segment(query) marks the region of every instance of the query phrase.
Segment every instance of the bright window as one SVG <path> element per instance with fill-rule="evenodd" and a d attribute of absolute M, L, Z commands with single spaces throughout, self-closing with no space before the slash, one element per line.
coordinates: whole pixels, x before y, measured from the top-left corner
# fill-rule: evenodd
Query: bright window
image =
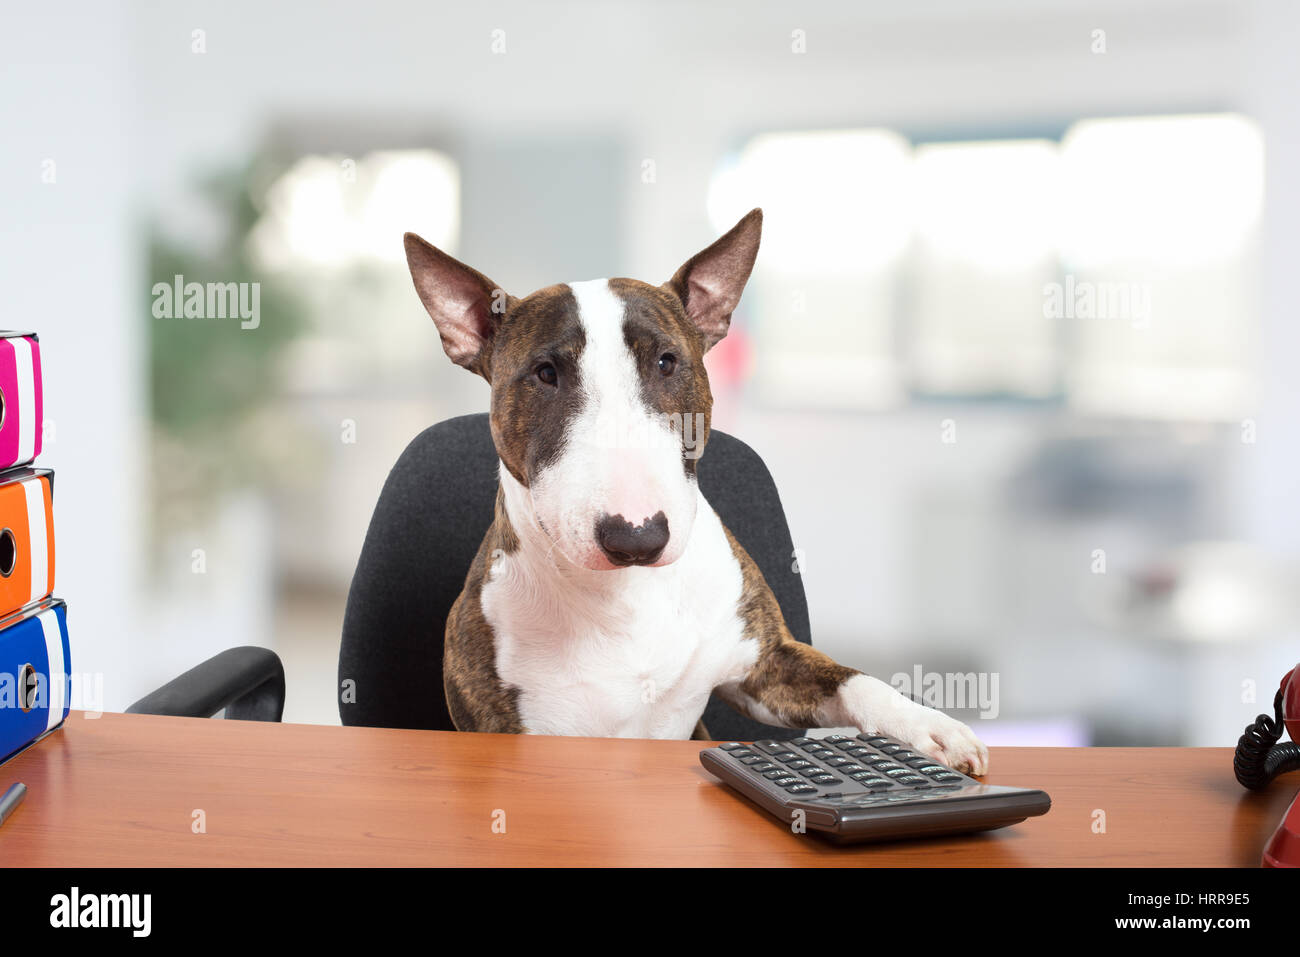
<path fill-rule="evenodd" d="M 403 262 L 402 235 L 405 231 L 414 230 L 442 249 L 452 244 L 459 231 L 459 179 L 456 165 L 447 155 L 430 150 L 372 152 L 359 160 L 341 156 L 305 156 L 292 165 L 267 191 L 265 209 L 250 238 L 258 259 L 269 268 L 338 267 L 367 262 Z"/>
<path fill-rule="evenodd" d="M 1068 356 L 1067 394 L 1072 405 L 1083 412 L 1177 419 L 1230 419 L 1246 414 L 1251 402 L 1249 369 L 1255 330 L 1254 244 L 1263 198 L 1263 139 L 1256 125 L 1242 116 L 1213 115 L 1080 121 L 1063 139 L 1062 289 L 1073 290 L 1072 347 Z M 1090 311 L 1078 308 L 1089 294 L 1095 301 Z"/>
<path fill-rule="evenodd" d="M 867 408 L 895 404 L 908 396 L 1063 398 L 1083 414 L 1202 420 L 1236 419 L 1247 411 L 1255 311 L 1252 274 L 1263 191 L 1263 140 L 1255 123 L 1239 115 L 1083 119 L 1061 138 L 912 144 L 891 130 L 771 133 L 754 138 L 724 164 L 711 185 L 707 207 L 715 229 L 724 229 L 755 204 L 766 208 L 765 236 L 749 305 L 757 346 L 757 397 L 776 406 Z"/>
<path fill-rule="evenodd" d="M 403 232 L 412 231 L 454 255 L 460 232 L 460 187 L 458 167 L 448 155 L 429 149 L 374 151 L 355 159 L 339 155 L 306 155 L 291 164 L 267 189 L 261 215 L 248 236 L 252 258 L 294 291 L 307 306 L 310 326 L 295 340 L 284 361 L 284 380 L 290 392 L 304 394 L 337 394 L 364 388 L 378 378 L 394 389 L 416 388 L 423 382 L 437 342 L 423 321 L 385 323 L 382 336 L 375 333 L 374 315 L 409 315 L 414 304 L 402 240 Z"/>
<path fill-rule="evenodd" d="M 794 406 L 861 406 L 893 403 L 903 395 L 893 345 L 893 318 L 898 307 L 897 275 L 910 239 L 914 206 L 910 198 L 910 149 L 905 139 L 890 131 L 864 130 L 767 135 L 755 138 L 713 179 L 707 208 L 715 229 L 721 233 L 755 205 L 764 207 L 764 238 L 754 279 L 756 370 L 764 400 Z"/>

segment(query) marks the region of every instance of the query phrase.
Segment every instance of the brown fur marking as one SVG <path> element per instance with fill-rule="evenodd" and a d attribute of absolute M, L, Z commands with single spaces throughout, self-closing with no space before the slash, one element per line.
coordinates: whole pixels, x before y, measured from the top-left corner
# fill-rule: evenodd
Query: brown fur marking
<path fill-rule="evenodd" d="M 682 431 L 684 469 L 690 475 L 695 475 L 697 461 L 703 453 L 711 423 L 712 394 L 703 359 L 706 347 L 704 338 L 687 316 L 679 299 L 668 290 L 635 280 L 619 278 L 607 281 L 611 291 L 625 302 L 624 339 L 641 374 L 641 395 L 647 406 L 666 417 L 676 415 L 683 421 L 690 416 L 690 432 Z M 677 359 L 677 369 L 666 377 L 658 370 L 658 361 L 667 352 Z M 702 429 L 696 434 L 694 416 L 703 415 Z M 687 436 L 692 440 L 692 455 L 687 455 Z"/>
<path fill-rule="evenodd" d="M 741 567 L 744 583 L 739 609 L 747 637 L 760 642 L 759 656 L 749 674 L 740 685 L 741 691 L 791 727 L 812 727 L 818 724 L 816 713 L 823 701 L 836 694 L 842 683 L 860 672 L 839 664 L 819 650 L 795 640 L 786 625 L 779 605 L 756 564 L 727 528 L 723 527 L 733 552 Z M 744 701 L 732 701 L 733 706 L 745 711 Z"/>
<path fill-rule="evenodd" d="M 516 480 L 526 487 L 560 453 L 570 418 L 577 413 L 582 394 L 577 365 L 586 340 L 571 287 L 561 284 L 543 288 L 520 300 L 513 301 L 494 338 L 489 377 L 492 387 L 490 423 L 493 440 L 502 462 Z M 540 382 L 535 372 L 542 363 L 550 363 L 556 370 L 559 384 L 552 386 Z"/>
<path fill-rule="evenodd" d="M 510 554 L 519 547 L 518 538 L 505 512 L 502 492 L 498 489 L 495 520 L 479 549 L 469 571 L 464 588 L 453 605 L 447 619 L 444 646 L 444 687 L 449 711 L 457 730 L 504 733 L 526 733 L 517 710 L 518 689 L 505 687 L 495 670 L 494 647 L 491 629 L 482 612 L 481 589 L 489 574 L 490 563 L 497 550 Z"/>

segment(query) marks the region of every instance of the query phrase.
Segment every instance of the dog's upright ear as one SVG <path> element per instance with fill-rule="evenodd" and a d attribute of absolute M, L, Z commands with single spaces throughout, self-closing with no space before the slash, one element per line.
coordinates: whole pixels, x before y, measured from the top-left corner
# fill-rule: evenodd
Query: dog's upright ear
<path fill-rule="evenodd" d="M 513 299 L 486 277 L 433 246 L 414 233 L 405 233 L 404 242 L 408 264 L 417 293 L 438 329 L 445 352 L 452 361 L 490 380 L 489 367 L 493 338 Z"/>
<path fill-rule="evenodd" d="M 756 208 L 745 216 L 727 233 L 687 261 L 664 287 L 675 294 L 682 303 L 688 316 L 704 337 L 706 351 L 726 335 L 732 314 L 738 304 L 755 262 L 760 242 L 763 212 Z"/>

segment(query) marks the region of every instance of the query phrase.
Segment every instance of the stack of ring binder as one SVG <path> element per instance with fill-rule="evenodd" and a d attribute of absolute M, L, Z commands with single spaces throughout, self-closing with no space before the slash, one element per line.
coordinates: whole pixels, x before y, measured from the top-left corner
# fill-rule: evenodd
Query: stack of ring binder
<path fill-rule="evenodd" d="M 52 596 L 55 580 L 55 541 L 53 519 L 53 471 L 31 465 L 41 451 L 43 424 L 43 394 L 39 340 L 35 333 L 0 331 L 0 764 L 62 725 L 69 711 L 70 661 L 65 602 Z"/>

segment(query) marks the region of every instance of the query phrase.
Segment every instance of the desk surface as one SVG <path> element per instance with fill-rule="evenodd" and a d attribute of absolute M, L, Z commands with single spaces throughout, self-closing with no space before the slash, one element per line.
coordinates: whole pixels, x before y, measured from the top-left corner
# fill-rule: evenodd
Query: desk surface
<path fill-rule="evenodd" d="M 1054 805 L 1046 816 L 983 835 L 847 848 L 830 846 L 811 836 L 797 836 L 707 774 L 697 761 L 702 742 L 586 739 L 270 724 L 111 714 L 92 720 L 74 711 L 65 728 L 0 768 L 0 789 L 19 779 L 29 786 L 28 799 L 0 830 L 0 862 L 19 866 L 220 865 L 886 865 L 995 866 L 1038 865 L 1257 866 L 1261 848 L 1296 791 L 1283 779 L 1262 795 L 1247 794 L 1232 778 L 1230 749 L 993 749 L 990 783 L 1042 787 Z M 1094 811 L 1105 812 L 1106 833 L 1093 833 Z M 202 811 L 207 833 L 192 833 L 195 811 Z M 504 811 L 505 834 L 493 832 L 494 812 Z"/>

